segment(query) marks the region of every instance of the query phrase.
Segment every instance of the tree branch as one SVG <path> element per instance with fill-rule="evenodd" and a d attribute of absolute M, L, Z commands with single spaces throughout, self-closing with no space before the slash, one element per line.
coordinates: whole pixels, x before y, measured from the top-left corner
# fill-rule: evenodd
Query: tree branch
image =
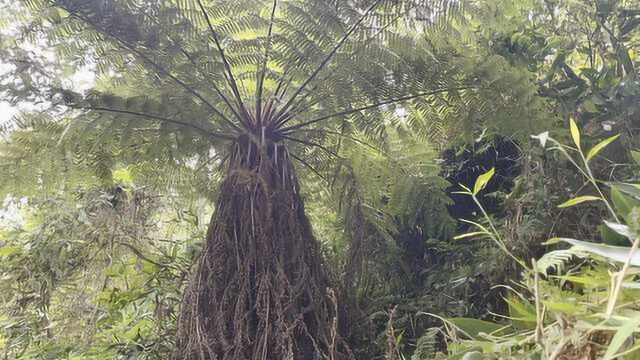
<path fill-rule="evenodd" d="M 421 97 L 428 96 L 451 91 L 457 91 L 471 89 L 471 86 L 462 86 L 462 87 L 442 89 L 410 95 L 398 98 L 388 100 L 377 103 L 367 105 L 353 109 L 350 109 L 328 115 L 323 116 L 298 124 L 288 127 L 283 128 L 279 131 L 283 136 L 289 134 L 295 130 L 334 117 L 347 115 L 366 110 L 390 104 L 410 100 Z"/>
<path fill-rule="evenodd" d="M 239 91 L 230 65 L 222 47 L 217 34 L 212 24 L 208 14 L 201 0 L 196 0 L 204 17 L 206 21 L 212 37 L 223 62 L 225 68 L 227 72 L 228 79 L 227 79 L 230 86 L 238 103 L 239 109 L 246 117 L 248 114 Z M 246 123 L 249 119 L 247 116 Z"/>
<path fill-rule="evenodd" d="M 292 153 L 290 153 L 290 156 L 301 163 L 302 164 L 310 170 L 321 179 L 325 181 L 328 185 L 329 183 L 329 181 L 317 171 L 317 170 L 304 160 Z"/>
<path fill-rule="evenodd" d="M 308 132 L 317 131 L 325 133 L 330 135 L 334 135 L 348 139 L 365 146 L 368 147 L 373 150 L 380 153 L 384 153 L 383 152 L 382 150 L 367 142 L 359 139 L 353 136 L 347 135 L 346 134 L 334 131 L 323 129 L 313 128 L 315 129 L 304 129 L 299 131 L 302 132 Z"/>
<path fill-rule="evenodd" d="M 135 116 L 142 117 L 154 120 L 192 128 L 200 131 L 209 136 L 216 138 L 227 140 L 234 140 L 233 136 L 222 134 L 218 134 L 197 125 L 169 118 L 155 115 L 128 110 L 114 109 L 102 107 L 78 107 L 78 109 L 102 112 L 106 112 L 113 113 L 130 115 Z M 75 107 L 69 106 L 73 108 Z"/>
<path fill-rule="evenodd" d="M 305 145 L 319 148 L 324 151 L 331 155 L 339 158 L 338 154 L 321 145 L 314 142 L 304 140 L 288 136 L 284 136 L 285 139 Z"/>

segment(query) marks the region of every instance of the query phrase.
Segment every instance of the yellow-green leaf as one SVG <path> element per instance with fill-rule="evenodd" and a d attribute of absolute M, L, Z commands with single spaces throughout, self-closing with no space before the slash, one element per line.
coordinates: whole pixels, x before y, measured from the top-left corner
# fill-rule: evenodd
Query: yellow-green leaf
<path fill-rule="evenodd" d="M 612 359 L 616 358 L 616 355 L 620 349 L 624 344 L 629 337 L 633 335 L 634 332 L 638 331 L 638 327 L 640 326 L 640 315 L 636 315 L 623 323 L 618 329 L 616 333 L 612 339 L 603 358 L 606 359 Z"/>
<path fill-rule="evenodd" d="M 2 246 L 4 247 L 0 247 L 0 257 L 7 257 L 12 255 L 20 251 L 21 249 L 20 247 L 16 246 Z"/>
<path fill-rule="evenodd" d="M 551 245 L 559 243 L 562 241 L 561 238 L 556 237 L 552 238 L 541 244 L 544 245 Z"/>
<path fill-rule="evenodd" d="M 596 201 L 601 200 L 601 198 L 594 196 L 579 196 L 581 197 L 574 198 L 567 201 L 562 204 L 558 205 L 558 208 L 564 208 L 573 206 L 583 202 L 592 201 Z"/>
<path fill-rule="evenodd" d="M 474 186 L 473 195 L 477 195 L 481 190 L 485 188 L 485 187 L 494 175 L 495 173 L 495 168 L 492 168 L 487 172 L 479 176 L 476 181 Z"/>
<path fill-rule="evenodd" d="M 575 314 L 580 312 L 584 310 L 584 306 L 579 305 L 574 301 L 562 299 L 563 301 L 542 300 L 542 302 L 549 310 L 566 313 L 567 314 Z"/>
<path fill-rule="evenodd" d="M 602 141 L 593 147 L 589 152 L 586 158 L 587 163 L 588 162 L 604 148 L 609 144 L 615 140 L 621 135 L 619 134 L 608 138 Z"/>
<path fill-rule="evenodd" d="M 475 236 L 480 235 L 486 235 L 487 233 L 483 231 L 480 231 L 476 232 L 471 232 L 459 235 L 454 237 L 454 240 L 458 240 L 461 239 Z"/>
<path fill-rule="evenodd" d="M 571 135 L 578 149 L 581 149 L 580 144 L 580 132 L 578 127 L 574 119 L 570 117 L 570 127 Z"/>
<path fill-rule="evenodd" d="M 535 328 L 537 319 L 536 313 L 535 306 L 528 302 L 523 301 L 513 296 L 509 296 L 507 300 L 509 308 L 509 317 L 511 320 L 514 327 L 519 330 L 531 330 Z"/>
<path fill-rule="evenodd" d="M 112 176 L 115 181 L 121 184 L 130 186 L 133 185 L 133 182 L 131 173 L 129 169 L 125 167 L 126 168 L 121 168 L 114 171 L 113 170 Z"/>

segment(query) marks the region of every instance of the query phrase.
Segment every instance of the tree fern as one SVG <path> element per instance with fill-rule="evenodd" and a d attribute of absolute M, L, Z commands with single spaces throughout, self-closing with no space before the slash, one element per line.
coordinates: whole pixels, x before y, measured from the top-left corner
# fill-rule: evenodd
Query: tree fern
<path fill-rule="evenodd" d="M 370 147 L 396 150 L 394 122 L 395 104 L 406 103 L 408 108 L 422 99 L 458 100 L 458 93 L 477 93 L 479 84 L 446 56 L 433 56 L 427 42 L 406 33 L 407 27 L 422 28 L 428 35 L 443 31 L 461 9 L 456 2 L 411 2 L 378 0 L 350 3 L 327 1 L 221 1 L 187 0 L 159 2 L 124 0 L 115 1 L 24 0 L 30 33 L 45 37 L 59 58 L 75 67 L 94 66 L 98 73 L 95 90 L 79 94 L 54 82 L 33 90 L 33 95 L 51 102 L 50 114 L 67 110 L 68 122 L 58 128 L 57 146 L 74 149 L 75 163 L 93 167 L 101 180 L 107 181 L 114 166 L 138 163 L 136 168 L 173 174 L 170 169 L 198 172 L 211 160 L 225 164 L 226 170 L 207 238 L 184 299 L 175 358 L 234 358 L 257 357 L 261 354 L 291 358 L 352 357 L 348 345 L 331 326 L 338 317 L 328 288 L 330 284 L 303 209 L 294 162 L 329 180 L 330 165 L 340 163 L 342 141 L 355 137 L 351 153 L 363 144 L 374 142 Z M 423 179 L 411 163 L 415 160 L 396 153 L 389 159 L 377 158 L 378 166 L 392 164 L 414 181 L 408 183 L 381 178 L 383 193 L 364 186 L 357 208 L 367 209 L 366 202 L 382 204 L 384 196 L 394 197 L 385 211 L 372 206 L 364 213 L 373 227 L 390 243 L 389 230 L 399 222 L 413 229 L 432 215 L 421 201 L 400 205 L 410 191 L 428 191 L 432 182 Z M 446 204 L 441 192 L 433 191 L 427 201 L 443 208 Z M 423 220 L 412 216 L 419 209 Z M 361 166 L 356 160 L 347 166 Z M 222 331 L 232 325 L 234 331 Z"/>

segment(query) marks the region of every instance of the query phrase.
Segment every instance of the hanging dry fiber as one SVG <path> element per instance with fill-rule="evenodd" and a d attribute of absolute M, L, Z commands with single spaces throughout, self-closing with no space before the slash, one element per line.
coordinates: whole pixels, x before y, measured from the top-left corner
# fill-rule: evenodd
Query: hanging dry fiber
<path fill-rule="evenodd" d="M 224 360 L 255 359 L 305 359 L 349 359 L 353 357 L 337 333 L 335 301 L 329 289 L 329 280 L 323 268 L 320 251 L 304 212 L 304 206 L 298 192 L 298 184 L 286 145 L 259 138 L 255 139 L 243 134 L 233 145 L 227 176 L 221 187 L 216 209 L 211 221 L 203 250 L 184 296 L 178 324 L 178 337 L 173 359 L 220 359 Z"/>

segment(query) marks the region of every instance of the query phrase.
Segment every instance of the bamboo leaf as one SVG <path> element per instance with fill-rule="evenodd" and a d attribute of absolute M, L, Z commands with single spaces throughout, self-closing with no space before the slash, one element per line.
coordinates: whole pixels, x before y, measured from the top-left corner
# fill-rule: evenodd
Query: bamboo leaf
<path fill-rule="evenodd" d="M 618 182 L 608 182 L 607 185 L 608 185 L 613 189 L 631 196 L 635 198 L 640 199 L 640 185 L 638 184 Z"/>
<path fill-rule="evenodd" d="M 573 137 L 574 142 L 579 150 L 581 149 L 580 142 L 580 132 L 578 127 L 574 119 L 570 117 L 570 128 L 572 139 Z"/>
<path fill-rule="evenodd" d="M 624 69 L 626 73 L 630 75 L 635 77 L 635 71 L 633 61 L 629 55 L 629 52 L 622 42 L 617 42 L 617 48 L 616 53 L 617 51 L 618 58 Z"/>
<path fill-rule="evenodd" d="M 604 220 L 604 222 L 607 226 L 608 227 L 617 233 L 626 237 L 631 240 L 634 240 L 634 235 L 630 228 L 627 226 L 622 224 L 611 222 Z"/>
<path fill-rule="evenodd" d="M 635 222 L 634 217 L 634 209 L 640 206 L 640 189 L 634 191 L 638 192 L 638 195 L 634 197 L 631 193 L 630 195 L 629 192 L 633 192 L 634 188 L 630 183 L 629 186 L 613 186 L 611 190 L 611 199 L 617 214 L 619 214 L 626 222 L 630 224 Z M 620 191 L 624 189 L 627 191 Z"/>
<path fill-rule="evenodd" d="M 514 327 L 519 330 L 529 330 L 534 329 L 536 325 L 537 317 L 535 307 L 534 305 L 528 302 L 523 301 L 515 297 L 511 296 L 507 299 L 506 298 L 509 308 L 509 317 L 512 321 Z"/>
<path fill-rule="evenodd" d="M 559 205 L 558 204 L 558 208 L 564 208 L 573 206 L 583 202 L 592 201 L 596 201 L 601 200 L 601 198 L 593 196 L 579 196 L 581 197 L 574 198 L 567 201 Z"/>
<path fill-rule="evenodd" d="M 628 338 L 633 335 L 633 333 L 637 331 L 637 329 L 640 325 L 640 314 L 633 317 L 628 319 L 627 319 L 617 331 L 610 343 L 604 356 L 604 359 L 612 359 L 616 358 L 616 355 L 622 347 L 627 339 Z"/>
<path fill-rule="evenodd" d="M 579 247 L 587 252 L 604 257 L 617 262 L 625 262 L 627 256 L 631 248 L 629 247 L 612 246 L 608 245 L 592 243 L 569 238 L 555 238 L 548 241 L 547 243 L 554 241 L 562 241 Z M 636 252 L 631 259 L 630 264 L 634 266 L 640 266 L 640 253 Z"/>
<path fill-rule="evenodd" d="M 541 244 L 544 245 L 552 245 L 557 244 L 561 242 L 560 238 L 559 238 L 555 237 L 557 238 L 552 238 Z"/>
<path fill-rule="evenodd" d="M 487 233 L 483 231 L 480 231 L 476 232 L 471 232 L 459 235 L 454 237 L 454 240 L 457 240 L 465 238 L 472 237 L 479 235 L 487 235 Z"/>
<path fill-rule="evenodd" d="M 594 146 L 589 152 L 586 158 L 587 163 L 603 149 L 612 142 L 616 140 L 620 135 L 621 134 L 617 134 L 602 141 Z"/>
<path fill-rule="evenodd" d="M 561 301 L 543 300 L 542 299 L 542 303 L 550 310 L 561 312 L 568 314 L 575 314 L 579 313 L 584 310 L 584 306 L 580 306 L 575 302 L 577 301 L 565 300 Z"/>
<path fill-rule="evenodd" d="M 476 181 L 474 186 L 473 195 L 477 195 L 482 189 L 484 189 L 495 173 L 495 168 L 492 168 L 487 172 L 479 176 Z"/>

